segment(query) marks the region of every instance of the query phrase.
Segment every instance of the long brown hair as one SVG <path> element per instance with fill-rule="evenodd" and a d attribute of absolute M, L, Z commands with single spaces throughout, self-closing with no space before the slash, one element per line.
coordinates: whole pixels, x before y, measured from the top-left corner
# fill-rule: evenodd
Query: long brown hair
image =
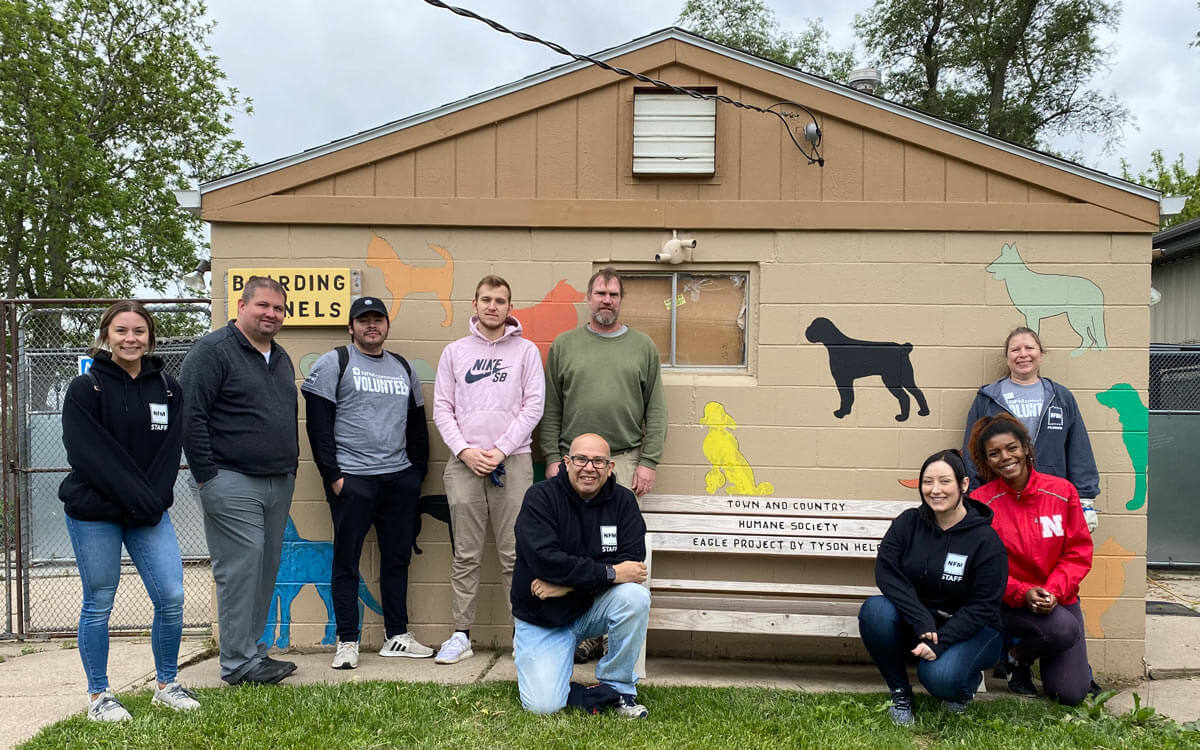
<path fill-rule="evenodd" d="M 135 313 L 144 319 L 147 326 L 148 340 L 147 355 L 152 354 L 156 343 L 154 322 L 152 316 L 142 303 L 135 300 L 122 300 L 110 306 L 103 314 L 100 321 L 98 333 L 92 346 L 88 351 L 89 356 L 93 356 L 102 351 L 109 351 L 107 339 L 107 332 L 114 318 L 119 314 L 127 312 Z"/>
<path fill-rule="evenodd" d="M 1012 435 L 1018 439 L 1025 451 L 1027 464 L 1032 469 L 1034 465 L 1034 446 L 1027 430 L 1020 421 L 1007 412 L 1001 412 L 993 416 L 985 416 L 976 421 L 972 428 L 968 442 L 971 457 L 979 480 L 983 483 L 991 482 L 996 476 L 987 462 L 985 446 L 988 440 L 998 435 Z"/>

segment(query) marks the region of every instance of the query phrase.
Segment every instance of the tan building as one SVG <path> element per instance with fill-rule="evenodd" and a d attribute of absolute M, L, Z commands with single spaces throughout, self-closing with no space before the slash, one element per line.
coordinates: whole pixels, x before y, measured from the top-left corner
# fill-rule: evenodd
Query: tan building
<path fill-rule="evenodd" d="M 215 310 L 224 310 L 229 269 L 337 268 L 361 271 L 361 292 L 392 301 L 391 347 L 409 358 L 428 382 L 445 343 L 465 334 L 475 282 L 489 272 L 511 281 L 529 336 L 542 344 L 584 321 L 583 290 L 592 271 L 610 264 L 629 274 L 624 320 L 652 334 L 662 349 L 671 428 L 655 492 L 685 495 L 761 494 L 787 498 L 914 501 L 917 492 L 902 485 L 935 449 L 961 445 L 967 409 L 978 386 L 1002 375 L 1002 342 L 1011 327 L 1033 323 L 1049 349 L 1043 373 L 1071 387 L 1082 407 L 1102 474 L 1095 566 L 1083 589 L 1092 663 L 1099 674 L 1142 674 L 1146 510 L 1125 510 L 1136 480 L 1118 415 L 1095 395 L 1126 382 L 1146 400 L 1151 238 L 1158 224 L 1158 193 L 934 118 L 670 28 L 601 54 L 610 64 L 761 107 L 782 101 L 804 104 L 820 126 L 822 166 L 811 164 L 776 116 L 664 94 L 594 66 L 574 63 L 202 186 L 202 217 L 211 223 Z M 911 409 L 876 377 L 857 379 L 847 414 L 824 347 L 805 333 L 821 317 L 852 339 L 911 344 Z M 872 583 L 870 559 L 776 563 L 772 557 L 677 554 L 656 559 L 656 573 L 754 569 L 764 580 Z M 413 628 L 425 642 L 438 643 L 450 633 L 449 546 L 444 525 L 426 520 L 410 586 Z M 651 632 L 651 652 L 864 657 L 856 641 L 837 648 L 799 638 Z M 330 520 L 308 448 L 304 445 L 292 516 L 301 540 L 329 540 Z M 295 314 L 281 337 L 303 374 L 315 356 L 346 340 L 345 327 L 315 327 Z M 315 586 L 304 586 L 290 605 L 290 643 L 313 646 L 326 637 L 330 618 Z M 493 556 L 485 555 L 485 592 L 473 638 L 509 644 Z M 723 437 L 740 472 L 720 488 L 705 444 L 717 406 L 739 429 Z M 653 262 L 673 232 L 699 244 L 679 266 Z M 439 494 L 446 449 L 431 424 L 434 462 L 424 492 Z M 790 104 L 782 106 L 801 146 L 809 115 Z M 368 610 L 364 641 L 382 642 L 380 618 Z M 363 570 L 377 569 L 370 540 Z"/>

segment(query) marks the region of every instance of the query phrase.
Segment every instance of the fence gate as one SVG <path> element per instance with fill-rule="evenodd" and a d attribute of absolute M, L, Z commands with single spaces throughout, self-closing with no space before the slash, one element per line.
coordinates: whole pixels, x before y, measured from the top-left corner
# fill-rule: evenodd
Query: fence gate
<path fill-rule="evenodd" d="M 113 300 L 0 301 L 5 319 L 4 349 L 8 365 L 0 392 L 4 429 L 4 578 L 6 585 L 6 636 L 75 634 L 83 595 L 57 491 L 68 469 L 62 438 L 61 408 L 68 385 L 85 367 L 87 353 L 103 312 Z M 175 485 L 175 500 L 170 512 L 184 560 L 184 626 L 206 629 L 211 623 L 211 578 L 198 495 L 189 473 L 181 469 Z M 164 358 L 167 372 L 177 377 L 184 357 L 197 335 L 169 336 L 172 331 L 208 331 L 209 311 L 207 300 L 145 302 L 155 319 L 157 338 L 155 353 Z M 122 560 L 122 575 L 110 621 L 110 631 L 149 631 L 154 610 L 135 568 L 126 554 Z"/>
<path fill-rule="evenodd" d="M 1150 498 L 1147 508 L 1148 522 L 1147 565 L 1200 567 L 1200 514 L 1196 509 L 1195 483 L 1191 473 L 1200 443 L 1200 346 L 1152 344 L 1150 355 L 1149 453 L 1148 482 Z"/>

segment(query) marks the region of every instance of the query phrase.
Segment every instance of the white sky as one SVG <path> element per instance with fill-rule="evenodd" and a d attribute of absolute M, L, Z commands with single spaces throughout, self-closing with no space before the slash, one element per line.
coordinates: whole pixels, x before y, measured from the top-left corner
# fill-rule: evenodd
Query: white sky
<path fill-rule="evenodd" d="M 238 116 L 234 129 L 256 164 L 286 156 L 504 84 L 569 60 L 541 46 L 498 33 L 483 24 L 413 0 L 208 0 L 209 16 L 218 23 L 210 41 L 231 84 L 254 100 L 254 116 Z M 1111 154 L 1102 154 L 1100 144 L 1072 137 L 1055 144 L 1060 151 L 1083 151 L 1085 165 L 1119 176 L 1122 156 L 1138 171 L 1148 166 L 1150 151 L 1161 147 L 1170 162 L 1181 152 L 1192 170 L 1200 158 L 1200 49 L 1187 46 L 1200 28 L 1200 13 L 1194 0 L 1127 0 L 1118 32 L 1106 41 L 1115 47 L 1111 73 L 1092 87 L 1115 92 L 1137 117 L 1136 127 L 1126 131 L 1124 145 Z M 551 40 L 577 53 L 591 54 L 674 24 L 684 0 L 446 0 L 492 18 L 511 28 Z M 803 3 L 768 0 L 783 28 L 800 30 L 806 18 L 821 18 L 838 48 L 853 42 L 852 16 L 870 6 L 869 0 L 807 0 Z"/>

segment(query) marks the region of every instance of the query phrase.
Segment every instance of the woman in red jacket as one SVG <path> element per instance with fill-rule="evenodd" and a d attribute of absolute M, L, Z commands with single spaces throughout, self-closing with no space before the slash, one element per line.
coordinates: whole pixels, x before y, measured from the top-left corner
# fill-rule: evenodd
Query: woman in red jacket
<path fill-rule="evenodd" d="M 1091 679 L 1078 594 L 1080 583 L 1091 569 L 1093 547 L 1077 491 L 1070 481 L 1035 471 L 1033 444 L 1024 426 L 1007 412 L 978 420 L 972 428 L 969 442 L 972 458 L 984 483 L 970 497 L 992 508 L 992 524 L 1008 551 L 1008 578 L 1000 614 L 1007 635 L 1021 640 L 1007 655 L 1012 671 L 1010 688 L 1019 693 L 1036 695 L 1030 669 L 1034 660 L 1040 660 L 1043 686 L 1046 695 L 1068 705 L 1077 705 L 1086 697 Z"/>

